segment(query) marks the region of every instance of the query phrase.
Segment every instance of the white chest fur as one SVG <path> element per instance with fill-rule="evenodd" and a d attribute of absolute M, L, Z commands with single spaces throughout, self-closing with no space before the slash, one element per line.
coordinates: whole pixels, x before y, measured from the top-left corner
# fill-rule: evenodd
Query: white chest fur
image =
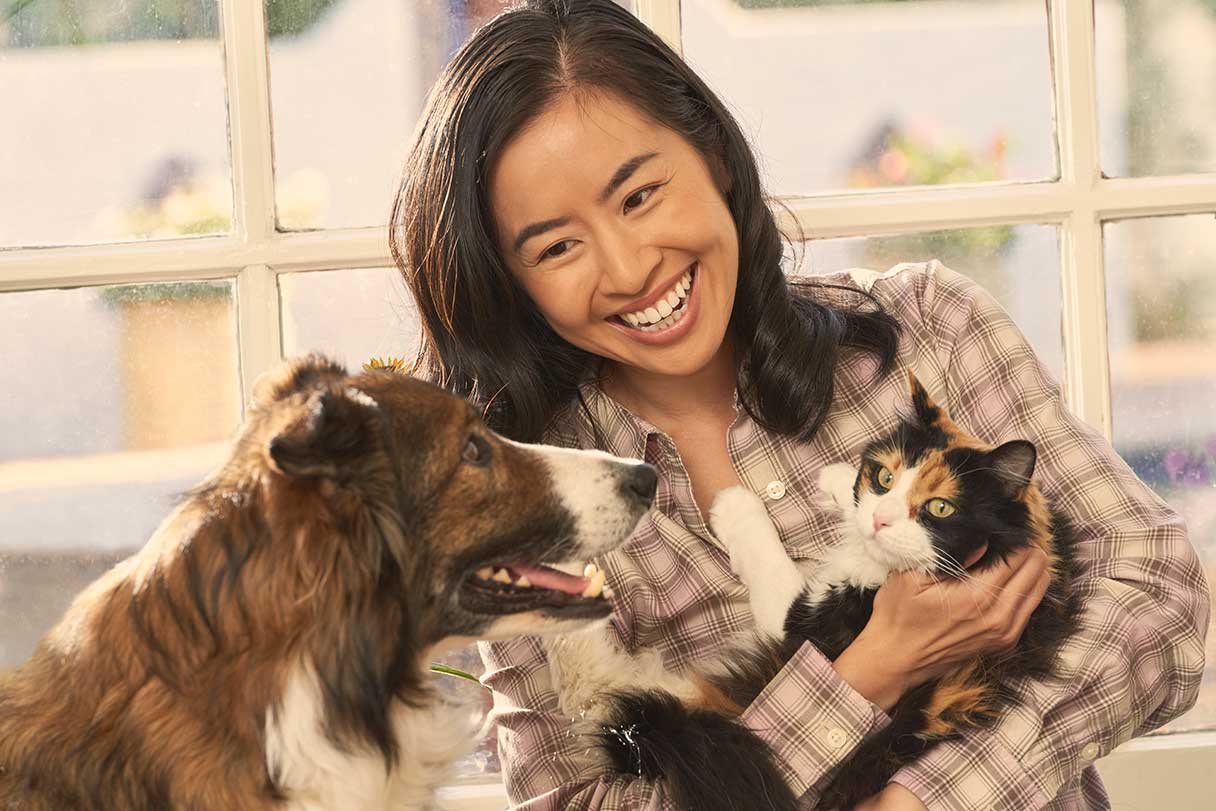
<path fill-rule="evenodd" d="M 400 761 L 389 771 L 381 754 L 374 749 L 340 749 L 324 735 L 324 713 L 316 678 L 308 668 L 300 667 L 291 675 L 277 711 L 269 712 L 266 724 L 266 756 L 269 773 L 288 798 L 284 811 L 398 811 L 433 808 L 436 789 L 450 780 L 454 763 L 476 745 L 480 723 L 479 712 L 471 708 L 444 704 L 413 708 L 398 704 L 390 712 L 400 746 Z"/>

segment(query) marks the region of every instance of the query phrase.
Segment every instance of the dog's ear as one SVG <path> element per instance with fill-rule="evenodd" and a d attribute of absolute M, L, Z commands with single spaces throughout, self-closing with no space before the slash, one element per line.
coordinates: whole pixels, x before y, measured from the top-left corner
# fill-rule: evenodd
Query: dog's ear
<path fill-rule="evenodd" d="M 285 475 L 297 477 L 335 477 L 344 468 L 362 458 L 372 451 L 377 405 L 367 394 L 352 388 L 329 386 L 313 391 L 297 417 L 271 436 L 266 446 L 271 465 Z"/>
<path fill-rule="evenodd" d="M 346 369 L 340 364 L 318 353 L 311 353 L 306 355 L 286 360 L 260 375 L 255 381 L 253 387 L 253 402 L 255 407 L 265 408 L 296 393 L 305 391 L 322 383 L 344 379 L 347 375 Z"/>

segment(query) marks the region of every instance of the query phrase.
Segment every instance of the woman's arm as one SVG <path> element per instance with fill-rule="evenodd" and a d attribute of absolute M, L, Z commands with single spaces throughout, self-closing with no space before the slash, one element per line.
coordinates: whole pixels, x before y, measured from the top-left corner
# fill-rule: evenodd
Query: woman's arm
<path fill-rule="evenodd" d="M 571 720 L 560 715 L 546 656 L 537 638 L 522 638 L 500 643 L 479 646 L 488 671 L 483 681 L 495 691 L 495 713 L 504 781 L 513 808 L 542 809 L 671 809 L 671 804 L 664 794 L 662 782 L 604 772 L 600 761 L 589 752 L 589 744 L 572 734 Z M 889 722 L 885 715 L 843 681 L 815 647 L 806 644 L 745 711 L 740 720 L 770 746 L 791 790 L 799 797 L 848 756 L 867 736 Z"/>
<path fill-rule="evenodd" d="M 1081 574 L 1076 583 L 1084 608 L 1079 632 L 1064 646 L 1055 678 L 1020 685 L 1020 700 L 994 729 L 939 746 L 894 778 L 932 809 L 1041 808 L 1094 760 L 1130 738 L 1164 724 L 1189 709 L 1197 697 L 1204 664 L 1204 641 L 1209 615 L 1208 586 L 1181 519 L 1134 475 L 1107 442 L 1065 407 L 1058 389 L 1010 319 L 987 293 L 963 277 L 932 263 L 924 271 L 906 271 L 921 312 L 925 346 L 937 346 L 938 391 L 944 383 L 953 418 L 991 443 L 1026 437 L 1039 447 L 1037 478 L 1044 493 L 1076 523 Z"/>

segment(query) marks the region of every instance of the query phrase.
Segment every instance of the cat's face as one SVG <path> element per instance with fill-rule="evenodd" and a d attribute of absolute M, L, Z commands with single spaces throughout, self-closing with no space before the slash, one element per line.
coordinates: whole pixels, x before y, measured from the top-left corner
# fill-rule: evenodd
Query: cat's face
<path fill-rule="evenodd" d="M 961 563 L 988 543 L 981 565 L 1031 543 L 1034 517 L 1024 498 L 1035 465 L 1035 447 L 1019 439 L 992 449 L 961 430 L 910 375 L 915 415 L 890 435 L 865 448 L 853 488 L 855 510 L 852 516 L 866 553 L 878 563 L 894 570 L 912 569 L 948 575 L 961 573 Z"/>

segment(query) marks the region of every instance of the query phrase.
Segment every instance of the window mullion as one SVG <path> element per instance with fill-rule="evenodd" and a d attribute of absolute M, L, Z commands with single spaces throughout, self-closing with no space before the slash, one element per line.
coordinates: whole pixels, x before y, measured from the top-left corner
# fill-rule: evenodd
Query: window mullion
<path fill-rule="evenodd" d="M 681 25 L 681 0 L 634 0 L 635 12 L 639 19 L 646 23 L 655 33 L 659 34 L 676 53 L 683 55 Z"/>
<path fill-rule="evenodd" d="M 234 223 L 237 235 L 243 242 L 257 244 L 267 241 L 275 235 L 273 159 L 264 13 L 261 0 L 222 0 L 225 64 L 228 94 L 229 127 L 233 169 Z"/>
<path fill-rule="evenodd" d="M 259 375 L 273 366 L 282 356 L 280 306 L 276 274 L 265 264 L 244 267 L 237 279 L 238 330 L 243 407 L 247 406 L 253 390 L 253 383 Z"/>
<path fill-rule="evenodd" d="M 1062 185 L 1074 189 L 1079 203 L 1065 222 L 1061 240 L 1061 268 L 1064 299 L 1063 323 L 1068 397 L 1072 409 L 1109 438 L 1111 434 L 1111 410 L 1101 222 L 1096 212 L 1101 174 L 1098 133 L 1093 4 L 1087 0 L 1050 0 L 1048 7 Z"/>

